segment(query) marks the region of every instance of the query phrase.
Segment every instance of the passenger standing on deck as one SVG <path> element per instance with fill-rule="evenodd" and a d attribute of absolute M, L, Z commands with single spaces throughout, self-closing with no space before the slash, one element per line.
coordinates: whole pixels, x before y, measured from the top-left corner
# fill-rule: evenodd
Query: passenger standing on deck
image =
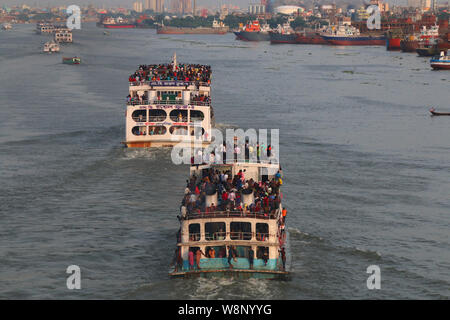
<path fill-rule="evenodd" d="M 192 250 L 189 250 L 188 259 L 189 257 L 189 268 L 190 270 L 194 268 L 194 254 Z"/>
<path fill-rule="evenodd" d="M 282 263 L 283 265 L 283 271 L 285 271 L 286 256 L 284 246 L 280 251 Z"/>
<path fill-rule="evenodd" d="M 202 249 L 198 249 L 196 252 L 196 260 L 197 268 L 200 269 L 201 269 L 200 266 L 200 260 L 202 255 L 206 257 L 206 255 L 200 250 Z"/>
<path fill-rule="evenodd" d="M 251 247 L 248 252 L 248 257 L 250 268 L 251 269 L 253 269 L 254 256 L 254 252 Z"/>
<path fill-rule="evenodd" d="M 228 263 L 231 270 L 233 267 L 232 263 L 231 265 L 231 260 L 233 257 L 233 250 L 231 246 L 228 246 Z"/>

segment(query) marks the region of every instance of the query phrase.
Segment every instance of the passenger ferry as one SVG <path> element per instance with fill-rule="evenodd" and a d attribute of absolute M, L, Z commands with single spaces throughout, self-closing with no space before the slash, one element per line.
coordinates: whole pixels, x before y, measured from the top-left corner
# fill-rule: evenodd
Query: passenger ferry
<path fill-rule="evenodd" d="M 172 63 L 156 65 L 141 65 L 135 73 L 129 77 L 129 94 L 127 98 L 126 119 L 126 131 L 124 144 L 128 147 L 171 147 L 175 145 L 191 145 L 196 144 L 203 147 L 211 143 L 211 129 L 214 125 L 214 117 L 210 94 L 211 76 L 211 70 L 210 66 L 194 64 L 178 64 L 175 53 Z"/>
<path fill-rule="evenodd" d="M 43 52 L 47 53 L 51 53 L 58 52 L 60 51 L 60 47 L 58 43 L 52 40 L 53 41 L 46 42 L 44 45 Z"/>
<path fill-rule="evenodd" d="M 246 160 L 229 163 L 194 165 L 190 166 L 190 176 L 179 214 L 180 228 L 177 235 L 177 247 L 175 251 L 175 270 L 168 274 L 173 277 L 208 276 L 226 276 L 231 275 L 241 278 L 283 278 L 289 274 L 286 268 L 286 212 L 281 203 L 281 170 L 278 163 L 262 162 L 250 162 Z"/>

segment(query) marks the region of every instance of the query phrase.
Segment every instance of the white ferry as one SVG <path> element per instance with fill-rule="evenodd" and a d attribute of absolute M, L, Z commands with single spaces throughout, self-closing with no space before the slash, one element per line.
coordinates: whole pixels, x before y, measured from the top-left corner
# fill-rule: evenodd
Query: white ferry
<path fill-rule="evenodd" d="M 58 52 L 60 51 L 60 47 L 58 43 L 52 40 L 53 41 L 46 42 L 44 45 L 43 52 L 50 53 Z"/>
<path fill-rule="evenodd" d="M 175 53 L 172 63 L 156 65 L 141 65 L 135 73 L 129 77 L 129 94 L 127 98 L 126 121 L 126 139 L 123 143 L 128 147 L 171 147 L 178 144 L 191 145 L 195 143 L 201 147 L 211 143 L 211 129 L 214 125 L 214 117 L 210 94 L 211 76 L 211 66 L 192 64 L 178 64 Z"/>
<path fill-rule="evenodd" d="M 177 236 L 177 246 L 174 259 L 175 270 L 168 274 L 173 277 L 207 276 L 235 276 L 239 278 L 283 278 L 289 274 L 286 267 L 286 212 L 281 203 L 281 170 L 278 163 L 237 161 L 233 163 L 192 165 L 190 169 L 190 179 L 186 188 L 181 207 L 180 226 Z"/>
<path fill-rule="evenodd" d="M 2 30 L 11 30 L 12 28 L 12 27 L 11 23 L 5 23 L 3 24 L 2 25 Z"/>
<path fill-rule="evenodd" d="M 72 32 L 70 29 L 66 28 L 58 28 L 54 30 L 54 39 L 56 42 L 63 43 L 72 43 L 73 41 L 73 37 Z"/>
<path fill-rule="evenodd" d="M 53 24 L 49 23 L 37 23 L 36 26 L 36 33 L 41 34 L 50 34 L 54 32 L 55 28 L 55 27 Z"/>

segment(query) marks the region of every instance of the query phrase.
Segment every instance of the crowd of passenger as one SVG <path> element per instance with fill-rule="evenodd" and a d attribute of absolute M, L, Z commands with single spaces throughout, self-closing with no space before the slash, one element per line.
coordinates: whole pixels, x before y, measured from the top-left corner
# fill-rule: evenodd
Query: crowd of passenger
<path fill-rule="evenodd" d="M 198 95 L 191 95 L 191 102 L 201 102 L 203 104 L 208 104 L 212 101 L 211 100 L 210 96 L 203 95 L 196 94 Z"/>
<path fill-rule="evenodd" d="M 164 81 L 169 80 L 175 81 L 198 82 L 203 82 L 210 83 L 211 75 L 211 68 L 209 65 L 191 64 L 179 64 L 174 68 L 174 64 L 160 64 L 158 65 L 140 65 L 136 72 L 129 77 L 129 82 L 154 81 Z"/>
<path fill-rule="evenodd" d="M 201 214 L 234 212 L 238 212 L 243 215 L 247 215 L 260 214 L 266 217 L 275 218 L 277 209 L 279 209 L 282 198 L 280 191 L 280 187 L 282 183 L 281 174 L 279 170 L 271 180 L 263 181 L 255 181 L 251 178 L 246 180 L 245 176 L 246 170 L 240 170 L 237 174 L 233 176 L 230 170 L 224 171 L 217 170 L 210 168 L 207 174 L 200 178 L 194 175 L 186 182 L 185 194 L 182 201 L 181 206 L 182 219 L 191 214 Z M 209 206 L 206 206 L 206 199 L 207 195 L 213 195 L 217 193 L 218 203 L 213 203 Z M 244 204 L 242 195 L 251 193 L 254 195 L 254 202 L 248 204 Z"/>

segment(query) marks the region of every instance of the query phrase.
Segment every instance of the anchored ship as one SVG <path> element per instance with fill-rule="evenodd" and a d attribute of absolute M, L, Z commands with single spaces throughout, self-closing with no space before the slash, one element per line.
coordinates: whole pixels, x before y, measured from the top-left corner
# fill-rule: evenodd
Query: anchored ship
<path fill-rule="evenodd" d="M 219 21 L 214 20 L 212 26 L 213 27 L 180 27 L 164 26 L 164 25 L 157 27 L 157 34 L 221 34 L 221 35 L 225 34 L 229 31 L 229 27 L 222 22 L 217 22 Z"/>
<path fill-rule="evenodd" d="M 333 45 L 349 46 L 358 45 L 380 45 L 384 46 L 386 42 L 386 37 L 383 35 L 361 35 L 359 30 L 351 25 L 346 25 L 342 24 L 338 26 L 330 26 L 327 32 L 321 36 L 326 40 L 326 41 Z"/>
<path fill-rule="evenodd" d="M 267 24 L 265 24 L 261 26 L 258 20 L 254 20 L 253 22 L 249 23 L 245 26 L 244 26 L 242 30 L 235 32 L 236 37 L 238 40 L 249 41 L 269 41 L 270 39 L 269 31 L 271 30 L 270 26 Z"/>
<path fill-rule="evenodd" d="M 422 28 L 420 34 L 414 34 L 400 41 L 401 51 L 404 52 L 416 52 L 417 48 L 419 47 L 420 41 L 429 41 L 434 40 L 439 38 L 439 27 L 440 26 L 436 25 L 435 26 L 431 26 L 428 30 L 425 25 Z"/>
<path fill-rule="evenodd" d="M 325 44 L 325 45 L 329 44 L 322 36 L 323 31 L 317 30 L 313 31 L 309 31 L 305 30 L 299 33 L 298 33 L 296 41 L 297 44 Z"/>
<path fill-rule="evenodd" d="M 211 142 L 211 129 L 214 125 L 214 115 L 211 103 L 211 66 L 192 64 L 179 64 L 175 54 L 172 63 L 155 65 L 141 65 L 129 78 L 129 94 L 127 98 L 126 121 L 126 139 L 123 143 L 128 147 L 170 147 L 179 144 L 191 145 L 195 143 L 205 146 Z"/>
<path fill-rule="evenodd" d="M 128 28 L 126 29 L 132 28 L 136 28 L 136 23 L 130 21 L 121 17 L 113 18 L 114 17 L 109 17 L 104 19 L 96 25 L 106 28 L 111 29 L 117 29 Z"/>
<path fill-rule="evenodd" d="M 292 28 L 290 24 L 290 21 L 288 21 L 282 25 L 278 24 L 278 25 L 276 29 L 269 32 L 271 45 L 272 44 L 295 44 L 297 40 L 298 35 Z"/>
<path fill-rule="evenodd" d="M 281 176 L 279 164 L 268 161 L 251 161 L 247 159 L 243 161 L 235 160 L 209 164 L 190 166 L 190 177 L 183 199 L 179 218 L 180 228 L 177 234 L 177 244 L 175 252 L 175 270 L 169 275 L 182 277 L 199 276 L 215 276 L 232 275 L 241 278 L 275 278 L 287 276 L 286 263 L 286 238 L 285 227 L 287 210 L 281 205 Z"/>

